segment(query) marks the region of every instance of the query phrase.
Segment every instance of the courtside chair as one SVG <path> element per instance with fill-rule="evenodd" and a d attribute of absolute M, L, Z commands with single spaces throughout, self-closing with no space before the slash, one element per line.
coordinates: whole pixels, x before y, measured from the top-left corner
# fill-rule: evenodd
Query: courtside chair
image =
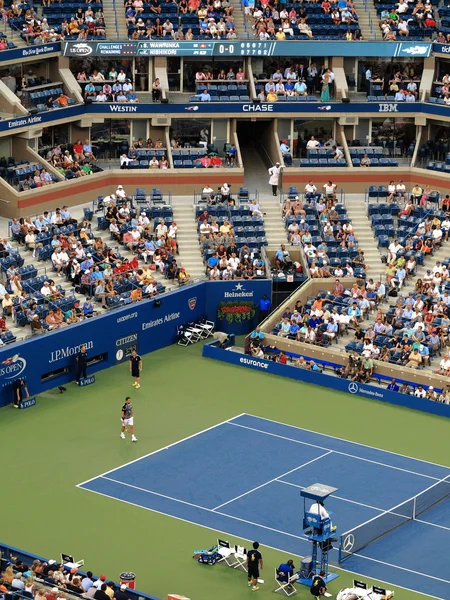
<path fill-rule="evenodd" d="M 274 590 L 275 593 L 282 593 L 289 597 L 296 595 L 299 591 L 294 584 L 297 580 L 299 576 L 295 573 L 290 576 L 276 568 L 275 569 L 275 581 L 277 586 Z"/>
<path fill-rule="evenodd" d="M 236 561 L 234 557 L 235 553 L 235 549 L 231 547 L 230 542 L 223 540 L 217 539 L 218 552 L 221 557 L 220 561 L 224 561 L 227 566 L 234 568 L 236 563 Z"/>

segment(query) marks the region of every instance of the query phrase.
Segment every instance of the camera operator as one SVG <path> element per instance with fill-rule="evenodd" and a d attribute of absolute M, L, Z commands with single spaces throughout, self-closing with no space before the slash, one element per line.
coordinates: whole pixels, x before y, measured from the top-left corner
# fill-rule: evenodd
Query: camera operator
<path fill-rule="evenodd" d="M 361 357 L 358 373 L 353 377 L 353 381 L 364 383 L 369 383 L 372 376 L 374 367 L 373 360 L 369 357 Z"/>

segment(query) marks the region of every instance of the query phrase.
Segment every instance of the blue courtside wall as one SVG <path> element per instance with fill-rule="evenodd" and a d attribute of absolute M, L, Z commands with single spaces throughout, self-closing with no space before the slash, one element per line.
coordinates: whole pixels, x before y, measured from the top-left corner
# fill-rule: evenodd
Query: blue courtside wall
<path fill-rule="evenodd" d="M 206 306 L 206 283 L 199 283 L 160 297 L 161 306 L 155 306 L 155 300 L 144 301 L 80 324 L 64 328 L 58 331 L 31 338 L 23 343 L 4 348 L 0 351 L 0 406 L 10 403 L 12 399 L 11 383 L 20 376 L 26 376 L 29 392 L 33 395 L 73 380 L 75 373 L 75 358 L 79 345 L 85 343 L 88 347 L 88 356 L 93 357 L 107 352 L 107 359 L 88 368 L 88 374 L 113 366 L 120 361 L 116 353 L 131 343 L 136 343 L 139 353 L 144 354 L 175 343 L 177 327 L 204 315 Z M 67 366 L 71 367 L 71 371 L 42 383 L 41 375 Z M 17 354 L 19 355 L 14 362 L 7 364 Z"/>
<path fill-rule="evenodd" d="M 26 377 L 29 393 L 35 395 L 73 380 L 75 375 L 75 356 L 81 343 L 87 344 L 89 357 L 107 353 L 107 359 L 88 367 L 88 374 L 116 365 L 123 359 L 122 353 L 126 347 L 136 343 L 140 354 L 149 353 L 174 343 L 177 339 L 177 327 L 204 316 L 215 322 L 218 303 L 228 300 L 250 300 L 256 303 L 264 293 L 271 297 L 271 283 L 268 279 L 248 282 L 203 282 L 185 287 L 177 291 L 162 295 L 155 299 L 144 301 L 96 318 L 50 333 L 34 337 L 24 342 L 5 347 L 0 350 L 0 407 L 12 402 L 11 383 L 20 376 Z M 41 375 L 70 366 L 70 371 L 41 383 Z M 252 323 L 246 323 L 242 333 L 246 333 L 253 327 Z M 159 307 L 154 302 L 162 302 Z M 226 294 L 233 294 L 230 299 Z"/>
<path fill-rule="evenodd" d="M 203 356 L 258 371 L 306 382 L 344 392 L 351 393 L 368 398 L 414 409 L 445 417 L 450 418 L 450 405 L 443 404 L 398 393 L 389 391 L 383 388 L 362 384 L 356 384 L 348 380 L 321 373 L 308 370 L 263 359 L 258 359 L 238 353 L 221 349 L 211 343 L 203 345 Z"/>

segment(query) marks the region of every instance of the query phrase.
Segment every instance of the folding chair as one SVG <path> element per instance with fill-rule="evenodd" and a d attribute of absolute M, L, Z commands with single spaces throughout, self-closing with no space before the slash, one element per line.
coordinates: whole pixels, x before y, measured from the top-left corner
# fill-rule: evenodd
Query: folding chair
<path fill-rule="evenodd" d="M 221 557 L 218 562 L 224 561 L 227 566 L 234 568 L 235 564 L 234 556 L 235 552 L 234 548 L 231 547 L 229 542 L 219 539 L 217 541 L 218 550 L 217 551 Z"/>
<path fill-rule="evenodd" d="M 275 581 L 278 587 L 274 591 L 275 593 L 282 592 L 289 597 L 294 595 L 298 593 L 298 591 L 294 584 L 298 579 L 298 575 L 299 574 L 295 573 L 290 576 L 284 572 L 279 570 L 279 568 L 275 568 Z"/>
<path fill-rule="evenodd" d="M 215 324 L 214 322 L 206 320 L 205 320 L 198 322 L 197 325 L 203 331 L 202 338 L 205 339 L 213 335 Z"/>
<path fill-rule="evenodd" d="M 194 341 L 198 341 L 193 339 L 193 334 L 189 331 L 183 326 L 180 326 L 177 330 L 177 334 L 179 338 L 178 342 L 178 345 L 183 346 L 187 346 L 194 343 Z"/>
<path fill-rule="evenodd" d="M 190 343 L 194 343 L 199 341 L 202 339 L 203 331 L 203 330 L 198 327 L 196 323 L 191 323 L 186 326 L 186 333 L 190 333 L 192 342 Z"/>
<path fill-rule="evenodd" d="M 233 567 L 239 569 L 241 566 L 246 573 L 248 570 L 246 565 L 247 561 L 247 551 L 244 547 L 236 545 L 235 548 L 235 553 L 234 553 L 236 560 L 235 566 Z"/>

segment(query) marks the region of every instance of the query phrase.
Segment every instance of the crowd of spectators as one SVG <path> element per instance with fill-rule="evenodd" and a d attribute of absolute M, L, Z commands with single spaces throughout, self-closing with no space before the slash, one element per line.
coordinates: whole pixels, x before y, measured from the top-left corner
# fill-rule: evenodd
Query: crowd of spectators
<path fill-rule="evenodd" d="M 373 72 L 372 67 L 368 65 L 365 72 L 366 87 L 368 95 L 375 90 L 379 90 L 386 98 L 390 98 L 396 102 L 415 102 L 418 98 L 420 83 L 420 79 L 417 75 L 402 71 L 398 69 L 394 72 L 392 76 L 382 75 Z"/>
<path fill-rule="evenodd" d="M 149 137 L 146 142 L 141 137 L 137 141 L 133 142 L 127 153 L 124 151 L 120 157 L 120 168 L 123 169 L 137 168 L 166 169 L 170 168 L 169 162 L 165 153 L 166 151 L 159 137 L 154 141 Z"/>
<path fill-rule="evenodd" d="M 450 325 L 450 294 L 446 291 L 441 292 L 440 297 L 434 298 L 415 291 L 399 296 L 387 312 L 381 308 L 385 300 L 385 285 L 379 282 L 356 280 L 351 288 L 345 288 L 337 278 L 330 293 L 322 293 L 303 305 L 299 300 L 294 308 L 288 307 L 283 313 L 273 332 L 280 337 L 327 347 L 344 335 L 352 332 L 352 338 L 345 348 L 349 352 L 347 365 L 337 371 L 337 375 L 361 382 L 370 382 L 378 361 L 415 369 L 430 367 L 430 358 L 439 357 L 439 368 L 434 370 L 436 374 L 450 376 L 450 358 L 445 349 L 448 344 L 448 329 Z M 364 327 L 364 321 L 370 317 L 374 324 Z M 438 400 L 432 386 L 430 393 L 433 399 Z M 402 392 L 417 395 L 414 390 Z M 440 401 L 448 402 L 448 396 Z"/>
<path fill-rule="evenodd" d="M 40 44 L 65 40 L 79 40 L 106 39 L 106 29 L 103 11 L 101 2 L 87 2 L 79 5 L 74 14 L 68 14 L 74 11 L 73 6 L 67 7 L 67 12 L 61 12 L 61 2 L 57 3 L 50 0 L 42 0 L 43 16 L 39 16 L 33 6 L 24 5 L 14 0 L 6 13 L 7 18 L 12 21 L 19 20 L 22 24 L 21 35 L 27 44 Z"/>
<path fill-rule="evenodd" d="M 130 600 L 127 591 L 127 586 L 123 584 L 117 585 L 112 581 L 108 581 L 105 574 L 96 579 L 90 570 L 83 574 L 76 568 L 67 569 L 64 565 L 53 560 L 46 562 L 35 559 L 30 566 L 17 558 L 14 562 L 10 562 L 0 574 L 0 594 L 19 594 L 27 598 L 33 598 L 37 600 L 65 600 L 69 598 L 82 597 L 91 600 Z"/>
<path fill-rule="evenodd" d="M 272 6 L 266 3 L 258 2 L 253 10 L 246 11 L 253 21 L 252 27 L 257 38 L 261 41 L 275 40 L 280 41 L 298 38 L 305 36 L 311 40 L 319 34 L 325 37 L 329 35 L 342 37 L 347 41 L 358 41 L 363 39 L 358 24 L 358 17 L 353 0 L 338 0 L 338 2 L 331 2 L 327 0 L 323 0 L 321 4 L 312 2 L 298 5 L 294 4 L 277 6 Z"/>
<path fill-rule="evenodd" d="M 363 250 L 358 247 L 358 241 L 351 221 L 347 216 L 345 207 L 337 202 L 337 186 L 331 181 L 327 181 L 319 191 L 311 179 L 306 185 L 304 191 L 304 202 L 294 189 L 284 203 L 282 209 L 282 215 L 286 225 L 288 239 L 291 245 L 301 247 L 308 263 L 311 277 L 318 278 L 364 276 L 367 266 Z M 291 262 L 290 253 L 283 244 L 275 256 L 275 267 L 283 272 L 286 266 Z"/>
<path fill-rule="evenodd" d="M 434 10 L 431 0 L 426 0 L 425 3 L 419 0 L 415 3 L 410 3 L 406 0 L 401 0 L 390 8 L 384 6 L 379 11 L 379 27 L 383 35 L 383 39 L 389 41 L 395 41 L 395 39 L 413 36 L 422 38 L 424 31 L 430 32 L 435 30 L 437 26 Z"/>
<path fill-rule="evenodd" d="M 323 65 L 318 69 L 312 61 L 308 66 L 302 63 L 288 65 L 284 68 L 273 68 L 270 73 L 264 73 L 258 76 L 258 80 L 256 84 L 256 90 L 260 101 L 264 101 L 275 102 L 280 96 L 289 97 L 293 97 L 304 96 L 302 97 L 314 96 L 319 90 L 322 102 L 328 102 L 333 94 L 335 75 L 333 71 Z"/>
<path fill-rule="evenodd" d="M 68 179 L 91 175 L 100 169 L 93 164 L 96 159 L 90 142 L 87 138 L 83 144 L 81 140 L 77 140 L 69 149 L 63 150 L 62 146 L 58 145 L 48 151 L 45 157 L 48 162 L 61 174 Z"/>
<path fill-rule="evenodd" d="M 202 191 L 202 197 L 209 197 L 209 210 L 205 209 L 197 218 L 197 223 L 202 257 L 205 262 L 205 273 L 211 281 L 226 280 L 249 280 L 265 277 L 265 262 L 261 255 L 260 248 L 250 247 L 245 239 L 241 242 L 237 234 L 233 219 L 227 211 L 228 207 L 234 207 L 235 203 L 229 185 L 224 183 L 217 194 L 208 184 Z M 258 226 L 263 233 L 263 213 L 257 199 L 249 200 L 247 213 L 250 219 L 249 224 Z M 210 215 L 213 205 L 223 209 L 223 216 Z"/>
<path fill-rule="evenodd" d="M 211 39 L 236 39 L 237 33 L 233 14 L 234 8 L 228 0 L 212 0 L 205 5 L 198 0 L 181 0 L 177 2 L 170 0 L 163 2 L 159 0 L 125 0 L 125 17 L 127 24 L 129 37 L 134 40 L 147 39 L 161 39 L 169 37 L 176 40 Z"/>
<path fill-rule="evenodd" d="M 83 86 L 83 94 L 85 102 L 110 102 L 137 103 L 138 99 L 130 76 L 126 73 L 124 69 L 117 70 L 113 65 L 107 74 L 99 70 L 94 70 L 92 74 L 88 75 L 85 70 L 79 71 L 76 76 L 78 83 Z"/>
<path fill-rule="evenodd" d="M 79 222 L 72 218 L 67 206 L 57 209 L 51 214 L 46 211 L 35 218 L 12 219 L 11 228 L 12 240 L 39 260 L 49 260 L 55 276 L 43 275 L 36 277 L 36 269 L 32 272 L 33 278 L 29 280 L 26 274 L 31 266 L 19 268 L 24 262 L 19 253 L 15 255 L 20 261 L 3 268 L 7 279 L 0 287 L 0 298 L 3 310 L 3 317 L 11 316 L 19 326 L 29 325 L 33 336 L 95 316 L 99 311 L 95 303 L 100 304 L 104 309 L 116 307 L 157 295 L 165 289 L 155 277 L 156 270 L 164 274 L 168 280 L 182 285 L 189 282 L 190 277 L 186 270 L 177 264 L 177 223 L 171 220 L 166 224 L 164 219 L 153 219 L 149 210 L 143 208 L 138 212 L 132 205 L 132 199 L 126 193 L 123 186 L 118 186 L 116 193 L 104 198 L 104 218 L 112 243 L 92 233 L 90 221 L 85 219 Z M 0 244 L 0 251 L 6 259 L 15 249 L 9 241 L 3 240 Z M 73 291 L 69 295 L 66 288 L 54 281 L 59 277 L 69 283 Z"/>

